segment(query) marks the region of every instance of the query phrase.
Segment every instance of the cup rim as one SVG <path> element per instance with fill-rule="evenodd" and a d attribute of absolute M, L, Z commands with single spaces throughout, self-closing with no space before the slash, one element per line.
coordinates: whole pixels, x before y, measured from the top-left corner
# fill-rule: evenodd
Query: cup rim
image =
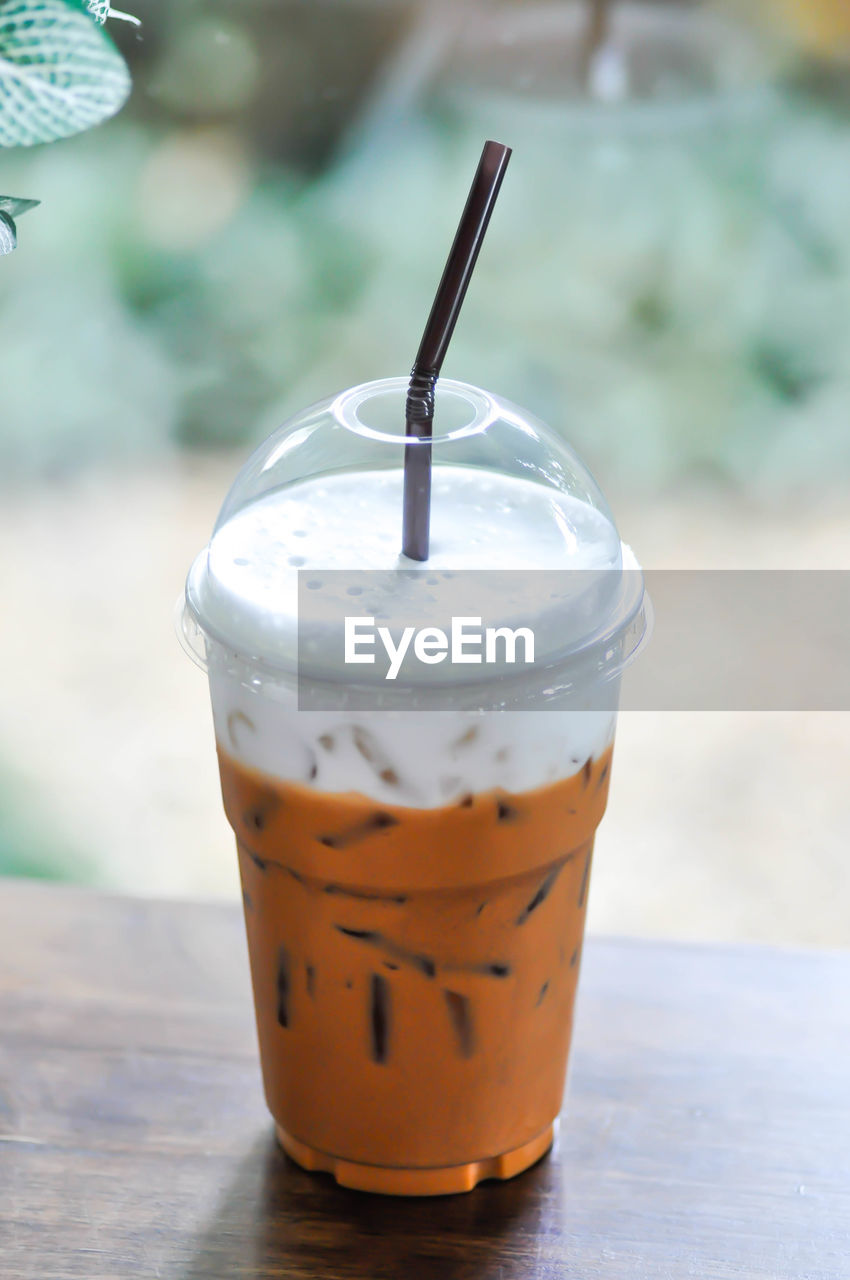
<path fill-rule="evenodd" d="M 601 686 L 619 678 L 645 648 L 654 628 L 655 613 L 645 583 L 644 574 L 629 550 L 629 563 L 621 571 L 621 591 L 617 610 L 574 648 L 553 658 L 534 672 L 537 679 L 545 672 L 551 672 L 553 689 L 540 691 L 545 700 L 548 691 L 553 696 L 564 691 L 564 680 L 568 681 L 570 672 L 580 675 L 578 683 Z M 210 668 L 208 645 L 209 641 L 251 671 L 250 687 L 258 689 L 264 684 L 298 690 L 299 672 L 291 661 L 276 663 L 265 655 L 240 652 L 226 636 L 203 619 L 192 597 L 191 580 L 199 561 L 206 555 L 206 549 L 200 553 L 189 572 L 184 591 L 175 602 L 174 623 L 179 642 L 192 661 L 209 675 Z M 425 694 L 432 698 L 434 710 L 442 709 L 442 699 L 478 693 L 486 688 L 487 681 L 472 679 L 462 683 L 417 685 L 407 684 L 398 687 L 398 699 Z M 498 686 L 501 705 L 529 679 L 527 671 L 501 677 Z M 374 685 L 361 686 L 352 680 L 345 685 L 356 696 L 358 689 L 374 699 Z M 629 636 L 625 652 L 616 652 L 617 641 Z M 338 683 L 318 680 L 317 684 Z"/>

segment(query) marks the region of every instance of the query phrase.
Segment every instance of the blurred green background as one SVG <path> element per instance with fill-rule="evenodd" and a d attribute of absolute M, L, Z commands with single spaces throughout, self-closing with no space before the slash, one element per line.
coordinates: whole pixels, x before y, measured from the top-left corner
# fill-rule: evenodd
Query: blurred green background
<path fill-rule="evenodd" d="M 850 98 L 843 77 L 816 76 L 777 42 L 780 24 L 743 27 L 735 7 L 621 4 L 623 66 L 601 102 L 588 97 L 578 68 L 581 3 L 436 4 L 413 0 L 202 0 L 175 6 L 140 0 L 141 29 L 109 24 L 131 67 L 135 92 L 120 117 L 93 132 L 50 146 L 2 154 L 3 185 L 45 202 L 25 223 L 25 249 L 3 264 L 0 357 L 4 405 L 0 456 L 6 476 L 44 474 L 120 453 L 149 453 L 164 442 L 193 447 L 255 441 L 291 410 L 335 388 L 408 367 L 483 135 L 503 136 L 516 148 L 511 173 L 446 371 L 498 389 L 569 432 L 603 472 L 653 488 L 700 471 L 769 495 L 850 475 L 845 413 L 850 387 Z"/>
<path fill-rule="evenodd" d="M 119 116 L 94 131 L 52 145 L 0 152 L 0 190 L 43 201 L 18 225 L 19 249 L 0 262 L 0 445 L 4 687 L 0 704 L 0 870 L 61 876 L 145 892 L 230 894 L 236 881 L 218 805 L 211 728 L 201 681 L 182 660 L 170 629 L 171 606 L 191 557 L 207 538 L 227 485 L 249 449 L 293 410 L 346 385 L 408 370 L 484 137 L 512 144 L 515 155 L 444 371 L 520 402 L 564 432 L 596 472 L 644 564 L 847 565 L 850 464 L 850 83 L 846 58 L 850 20 L 843 3 L 612 4 L 601 47 L 588 48 L 593 5 L 559 0 L 465 4 L 399 0 L 138 0 L 139 29 L 111 20 L 107 28 L 131 66 L 134 93 Z M 622 809 L 611 808 L 611 872 L 597 874 L 597 924 L 625 930 L 850 942 L 840 856 L 850 829 L 844 787 L 828 780 L 846 758 L 846 722 L 745 725 L 672 727 L 670 718 L 621 730 Z M 738 751 L 774 781 L 728 808 L 726 826 L 695 821 L 699 780 Z M 754 848 L 807 767 L 813 774 L 792 815 L 770 829 L 770 865 Z M 799 844 L 817 811 L 822 834 L 815 871 L 799 866 Z M 635 887 L 639 857 L 654 857 L 651 884 L 668 879 L 672 898 Z M 669 783 L 684 740 L 693 745 L 691 782 Z M 727 874 L 745 884 L 743 907 L 724 898 Z M 698 841 L 684 871 L 682 843 Z"/>

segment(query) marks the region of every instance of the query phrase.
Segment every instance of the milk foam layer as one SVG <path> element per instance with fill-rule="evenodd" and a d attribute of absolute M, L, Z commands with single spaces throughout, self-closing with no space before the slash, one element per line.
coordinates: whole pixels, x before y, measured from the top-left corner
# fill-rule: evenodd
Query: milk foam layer
<path fill-rule="evenodd" d="M 597 757 L 614 738 L 615 711 L 516 711 L 470 715 L 459 712 L 359 711 L 355 713 L 303 711 L 248 688 L 236 678 L 211 666 L 210 679 L 216 739 L 222 749 L 234 759 L 274 778 L 305 783 L 324 792 L 357 792 L 383 803 L 426 808 L 449 803 L 467 794 L 499 788 L 516 794 L 577 773 L 589 757 Z"/>
<path fill-rule="evenodd" d="M 325 475 L 270 492 L 236 513 L 215 534 L 209 549 L 194 564 L 188 585 L 202 583 L 205 630 L 220 641 L 208 640 L 208 664 L 217 742 L 230 756 L 269 775 L 330 792 L 356 791 L 382 802 L 429 808 L 481 790 L 524 791 L 573 774 L 612 741 L 619 681 L 612 681 L 601 710 L 598 690 L 589 711 L 576 694 L 567 710 L 490 712 L 298 711 L 292 675 L 297 647 L 297 570 L 328 570 L 424 568 L 399 554 L 402 471 L 393 470 Z M 603 512 L 580 499 L 532 481 L 471 468 L 434 467 L 430 571 L 473 569 L 619 570 L 623 552 L 617 532 Z M 284 669 L 279 678 L 257 678 L 256 664 L 247 659 L 258 657 Z"/>
<path fill-rule="evenodd" d="M 326 588 L 321 571 L 427 569 L 430 576 L 457 570 L 617 570 L 621 564 L 621 547 L 615 528 L 601 511 L 573 496 L 528 480 L 465 467 L 434 467 L 432 485 L 431 553 L 425 566 L 399 553 L 403 478 L 401 469 L 331 475 L 276 490 L 243 508 L 215 533 L 209 552 L 204 608 L 206 620 L 236 651 L 294 665 L 297 653 L 297 570 L 313 570 L 306 587 Z M 526 625 L 534 625 L 542 609 L 531 588 L 522 604 Z"/>

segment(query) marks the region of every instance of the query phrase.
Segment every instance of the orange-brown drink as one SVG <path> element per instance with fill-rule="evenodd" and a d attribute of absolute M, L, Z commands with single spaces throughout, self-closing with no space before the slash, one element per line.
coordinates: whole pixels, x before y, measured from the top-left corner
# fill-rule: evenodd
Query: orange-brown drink
<path fill-rule="evenodd" d="M 265 1094 L 282 1146 L 303 1168 L 330 1171 L 342 1185 L 391 1194 L 442 1194 L 468 1190 L 484 1178 L 511 1178 L 545 1154 L 562 1104 L 595 833 L 606 807 L 620 674 L 646 632 L 643 591 L 602 496 L 576 456 L 530 416 L 464 384 L 442 383 L 437 395 L 459 402 L 470 421 L 434 442 L 432 552 L 424 569 L 399 556 L 396 544 L 401 482 L 398 433 L 382 432 L 363 411 L 374 401 L 403 397 L 403 379 L 360 387 L 301 415 L 263 445 L 235 482 L 208 547 L 189 573 L 184 630 L 209 673 L 224 805 L 237 841 Z M 527 623 L 536 658 L 522 666 L 517 643 L 476 638 L 462 627 L 483 618 L 512 628 Z M 356 615 L 344 663 L 333 659 L 339 604 Z M 410 616 L 429 625 L 403 627 Z"/>

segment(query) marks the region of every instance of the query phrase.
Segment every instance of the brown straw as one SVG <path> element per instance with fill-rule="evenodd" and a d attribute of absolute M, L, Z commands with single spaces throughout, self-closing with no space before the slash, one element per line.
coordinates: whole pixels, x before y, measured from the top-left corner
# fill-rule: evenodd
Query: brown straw
<path fill-rule="evenodd" d="M 459 314 L 511 153 L 511 148 L 489 140 L 485 145 L 423 335 L 412 371 L 406 401 L 406 433 L 429 443 L 405 445 L 404 465 L 403 554 L 412 559 L 425 562 L 429 554 L 431 475 L 431 446 L 436 382 Z"/>

